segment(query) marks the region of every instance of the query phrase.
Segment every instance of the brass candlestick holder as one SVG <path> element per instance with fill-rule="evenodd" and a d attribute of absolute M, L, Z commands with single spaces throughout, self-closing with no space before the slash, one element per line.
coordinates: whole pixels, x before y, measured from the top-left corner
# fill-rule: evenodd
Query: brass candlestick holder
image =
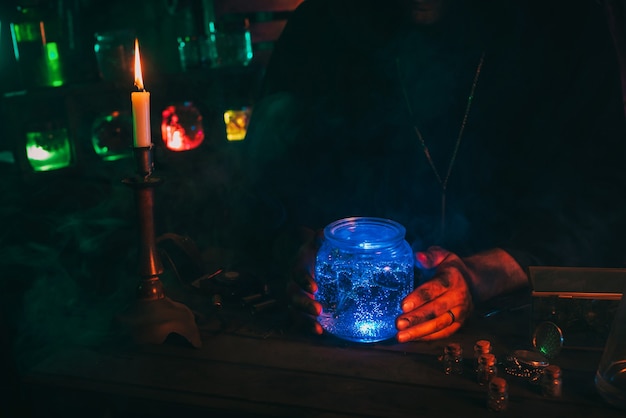
<path fill-rule="evenodd" d="M 164 271 L 157 248 L 155 234 L 154 209 L 154 189 L 163 182 L 160 178 L 152 176 L 153 170 L 153 146 L 133 148 L 137 170 L 137 176 L 124 179 L 123 183 L 132 188 L 134 192 L 137 211 L 137 221 L 139 229 L 139 272 L 141 280 L 137 288 L 137 294 L 134 303 L 123 313 L 119 316 L 119 320 L 129 328 L 136 343 L 143 344 L 162 344 L 171 333 L 180 335 L 196 348 L 201 346 L 199 330 L 196 324 L 194 315 L 187 306 L 171 299 L 166 296 L 159 276 Z"/>

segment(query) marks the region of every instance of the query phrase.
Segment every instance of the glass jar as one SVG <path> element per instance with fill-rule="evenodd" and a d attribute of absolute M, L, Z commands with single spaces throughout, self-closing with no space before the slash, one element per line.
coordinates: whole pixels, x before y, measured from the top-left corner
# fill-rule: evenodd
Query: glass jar
<path fill-rule="evenodd" d="M 474 372 L 478 372 L 479 358 L 482 354 L 486 354 L 491 352 L 491 341 L 482 339 L 484 340 L 477 340 L 474 345 Z"/>
<path fill-rule="evenodd" d="M 626 410 L 626 297 L 622 296 L 616 311 L 610 330 L 597 370 L 595 378 L 595 385 L 597 390 L 604 400 L 610 404 L 622 410 Z M 626 286 L 621 294 L 626 295 Z"/>
<path fill-rule="evenodd" d="M 548 365 L 544 370 L 541 381 L 542 394 L 547 397 L 561 397 L 562 393 L 562 385 L 561 370 L 559 366 L 555 365 Z"/>
<path fill-rule="evenodd" d="M 322 304 L 322 312 L 318 319 L 324 330 L 338 337 L 355 342 L 376 342 L 394 337 L 397 331 L 395 324 L 396 317 L 402 313 L 400 304 L 403 298 L 412 291 L 414 284 L 414 258 L 412 249 L 405 240 L 405 228 L 397 222 L 388 219 L 368 217 L 353 217 L 338 220 L 325 227 L 323 242 L 317 254 L 315 271 L 318 288 L 316 299 Z"/>
<path fill-rule="evenodd" d="M 121 29 L 119 30 L 107 31 L 95 33 L 94 51 L 98 68 L 100 78 L 105 81 L 116 81 L 125 83 L 132 86 L 134 78 L 134 51 L 135 31 L 131 29 Z"/>
<path fill-rule="evenodd" d="M 509 398 L 508 389 L 508 384 L 505 379 L 499 377 L 494 377 L 490 381 L 487 392 L 487 408 L 492 411 L 499 412 L 506 411 L 508 407 Z"/>
<path fill-rule="evenodd" d="M 245 66 L 250 63 L 254 55 L 250 27 L 250 23 L 247 18 L 242 21 L 209 22 L 208 51 L 210 63 L 213 68 L 229 66 Z"/>
<path fill-rule="evenodd" d="M 477 382 L 481 385 L 486 385 L 491 381 L 493 377 L 497 376 L 497 372 L 496 359 L 495 355 L 491 353 L 480 354 L 478 361 L 478 367 L 476 372 L 477 378 Z"/>
<path fill-rule="evenodd" d="M 10 25 L 14 56 L 18 65 L 23 84 L 26 88 L 45 87 L 59 87 L 66 83 L 63 69 L 62 60 L 66 52 L 62 21 L 51 4 L 39 1 L 20 1 L 17 7 L 14 20 Z"/>
<path fill-rule="evenodd" d="M 454 374 L 459 375 L 463 373 L 463 351 L 461 345 L 458 343 L 449 343 L 444 349 L 443 362 L 444 368 L 444 372 L 446 375 L 450 375 Z"/>

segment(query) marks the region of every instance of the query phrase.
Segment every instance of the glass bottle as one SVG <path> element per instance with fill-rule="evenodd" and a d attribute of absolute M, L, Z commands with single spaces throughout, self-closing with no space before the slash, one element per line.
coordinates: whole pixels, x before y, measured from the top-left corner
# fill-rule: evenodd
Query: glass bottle
<path fill-rule="evenodd" d="M 493 377 L 497 376 L 497 372 L 496 359 L 495 355 L 491 353 L 487 353 L 479 355 L 478 363 L 478 367 L 476 372 L 477 378 L 477 382 L 481 385 L 487 384 L 491 381 Z"/>
<path fill-rule="evenodd" d="M 135 31 L 131 29 L 119 29 L 108 31 L 101 31 L 94 34 L 95 39 L 93 47 L 100 79 L 104 81 L 114 81 L 132 85 L 134 78 L 134 43 L 136 36 Z"/>
<path fill-rule="evenodd" d="M 443 363 L 444 371 L 445 375 L 458 374 L 462 374 L 463 370 L 463 359 L 462 355 L 463 351 L 461 345 L 458 343 L 449 343 L 444 349 Z"/>
<path fill-rule="evenodd" d="M 622 297 L 613 320 L 611 327 L 597 371 L 595 378 L 595 386 L 602 397 L 609 403 L 616 407 L 626 410 L 626 297 Z M 626 287 L 622 294 L 626 294 Z"/>
<path fill-rule="evenodd" d="M 210 22 L 208 26 L 209 30 L 208 39 L 208 56 L 211 62 L 211 67 L 236 66 L 245 66 L 250 63 L 254 55 L 251 36 L 249 19 L 246 18 L 241 21 L 232 21 Z"/>
<path fill-rule="evenodd" d="M 491 344 L 489 340 L 483 340 L 477 340 L 474 345 L 474 369 L 477 373 L 479 360 L 480 355 L 490 353 L 491 351 Z"/>
<path fill-rule="evenodd" d="M 14 53 L 22 78 L 23 85 L 28 88 L 39 87 L 57 87 L 66 83 L 62 66 L 62 59 L 65 52 L 62 40 L 62 23 L 52 3 L 40 0 L 33 0 L 27 1 L 23 0 L 18 3 L 14 20 L 10 25 L 11 35 L 13 42 Z"/>
<path fill-rule="evenodd" d="M 543 374 L 541 380 L 541 387 L 543 395 L 549 397 L 560 397 L 562 393 L 562 387 L 561 370 L 559 366 L 555 365 L 549 365 L 544 369 Z"/>
<path fill-rule="evenodd" d="M 324 330 L 338 337 L 355 342 L 376 342 L 392 338 L 396 335 L 395 318 L 402 313 L 401 301 L 414 287 L 414 258 L 412 249 L 405 240 L 405 228 L 396 222 L 388 219 L 365 217 L 353 217 L 339 220 L 328 225 L 324 230 L 324 238 L 317 254 L 315 269 L 318 290 L 315 296 L 322 306 L 322 312 L 318 319 Z"/>
<path fill-rule="evenodd" d="M 489 410 L 497 412 L 505 411 L 508 406 L 508 385 L 505 379 L 500 377 L 495 376 L 489 383 L 487 394 L 487 406 Z"/>

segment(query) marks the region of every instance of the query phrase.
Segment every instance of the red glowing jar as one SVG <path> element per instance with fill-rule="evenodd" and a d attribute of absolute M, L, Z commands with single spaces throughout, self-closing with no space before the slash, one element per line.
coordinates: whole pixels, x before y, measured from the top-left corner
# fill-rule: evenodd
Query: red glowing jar
<path fill-rule="evenodd" d="M 180 104 L 175 104 L 167 106 L 162 112 L 162 118 L 161 127 L 162 139 L 169 150 L 176 151 L 185 151 L 194 149 L 200 146 L 203 142 L 205 138 L 202 115 L 196 106 L 191 102 L 185 102 Z"/>

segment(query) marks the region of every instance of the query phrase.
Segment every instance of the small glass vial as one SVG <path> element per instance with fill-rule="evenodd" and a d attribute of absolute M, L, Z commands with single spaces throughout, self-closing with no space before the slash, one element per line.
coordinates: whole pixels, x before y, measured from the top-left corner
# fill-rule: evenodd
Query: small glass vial
<path fill-rule="evenodd" d="M 560 397 L 562 393 L 562 387 L 561 370 L 559 366 L 555 365 L 549 365 L 544 369 L 543 374 L 541 380 L 541 386 L 542 394 L 547 397 Z"/>
<path fill-rule="evenodd" d="M 480 355 L 490 353 L 491 351 L 491 344 L 489 340 L 477 340 L 474 345 L 474 369 L 476 373 L 478 370 L 478 363 Z"/>
<path fill-rule="evenodd" d="M 505 379 L 497 376 L 492 378 L 488 385 L 487 398 L 487 406 L 489 410 L 497 412 L 505 411 L 508 406 L 508 385 Z"/>
<path fill-rule="evenodd" d="M 461 345 L 458 343 L 450 343 L 445 347 L 443 359 L 444 371 L 445 375 L 458 374 L 462 374 L 463 370 L 463 356 L 462 358 L 463 351 Z"/>
<path fill-rule="evenodd" d="M 481 354 L 478 360 L 478 367 L 476 372 L 477 378 L 477 382 L 481 385 L 486 385 L 491 381 L 493 377 L 497 376 L 497 372 L 496 359 L 495 355 L 491 353 L 487 353 L 485 354 Z"/>

